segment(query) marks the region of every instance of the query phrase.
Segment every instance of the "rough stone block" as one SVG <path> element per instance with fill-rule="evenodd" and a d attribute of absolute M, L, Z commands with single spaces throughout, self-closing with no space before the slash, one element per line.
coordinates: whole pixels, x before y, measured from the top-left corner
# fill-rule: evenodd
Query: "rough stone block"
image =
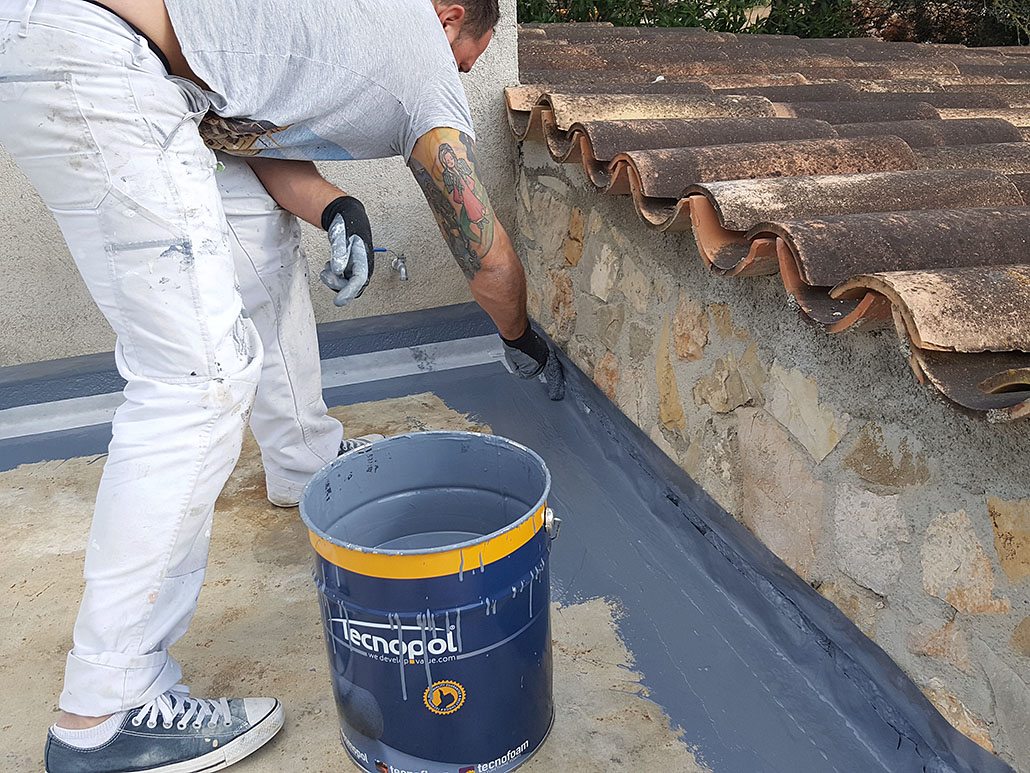
<path fill-rule="evenodd" d="M 673 342 L 676 355 L 681 359 L 695 361 L 702 359 L 703 351 L 708 339 L 708 317 L 701 305 L 690 297 L 685 290 L 681 289 L 678 303 L 673 322 Z"/>
<path fill-rule="evenodd" d="M 871 638 L 875 637 L 878 614 L 883 604 L 870 592 L 853 585 L 845 580 L 834 580 L 821 583 L 815 588 L 822 596 L 830 601 L 836 606 L 867 636 Z"/>
<path fill-rule="evenodd" d="M 837 563 L 841 570 L 856 582 L 880 595 L 886 596 L 893 590 L 902 569 L 901 544 L 910 542 L 910 529 L 898 506 L 896 496 L 882 496 L 844 484 L 838 490 L 834 509 L 835 539 L 837 547 Z"/>
<path fill-rule="evenodd" d="M 607 243 L 602 242 L 597 245 L 589 280 L 589 293 L 603 301 L 607 302 L 616 280 L 619 270 L 618 256 Z"/>
<path fill-rule="evenodd" d="M 648 358 L 651 354 L 655 345 L 654 331 L 651 328 L 633 320 L 629 326 L 629 351 L 631 359 L 638 361 Z"/>
<path fill-rule="evenodd" d="M 990 560 L 975 533 L 965 511 L 941 514 L 929 525 L 921 552 L 924 590 L 931 595 L 939 597 L 958 610 L 974 614 L 1007 613 L 1011 607 L 1007 598 L 994 599 L 995 581 Z"/>
<path fill-rule="evenodd" d="M 740 479 L 742 475 L 737 429 L 738 422 L 736 415 L 721 415 L 715 414 L 695 430 L 688 445 L 681 455 L 682 466 L 691 476 L 720 506 L 742 521 L 740 504 L 741 492 Z"/>
<path fill-rule="evenodd" d="M 674 460 L 678 460 L 678 455 L 674 447 L 665 437 L 662 431 L 661 425 L 657 423 L 653 425 L 649 434 L 650 439 L 668 456 Z"/>
<path fill-rule="evenodd" d="M 619 288 L 636 310 L 642 313 L 647 312 L 652 286 L 652 282 L 648 277 L 636 264 L 630 257 L 624 257 L 622 268 L 622 278 L 619 283 Z"/>
<path fill-rule="evenodd" d="M 599 358 L 596 341 L 588 337 L 577 334 L 565 346 L 565 350 L 570 359 L 582 370 L 586 373 L 592 373 Z"/>
<path fill-rule="evenodd" d="M 655 419 L 651 411 L 654 402 L 645 399 L 646 389 L 644 374 L 640 369 L 630 367 L 620 372 L 616 387 L 616 402 L 624 414 L 629 418 L 639 427 L 644 428 Z"/>
<path fill-rule="evenodd" d="M 760 404 L 764 402 L 764 388 L 768 378 L 767 373 L 757 354 L 757 348 L 754 342 L 751 342 L 740 361 L 739 368 L 742 378 L 749 386 L 749 390 L 752 394 L 753 403 Z"/>
<path fill-rule="evenodd" d="M 989 681 L 994 698 L 995 726 L 1002 757 L 1015 766 L 1024 770 L 1030 755 L 1030 688 L 1024 679 L 1005 663 L 999 655 L 981 641 L 977 640 L 976 653 Z"/>
<path fill-rule="evenodd" d="M 570 192 L 570 188 L 564 181 L 556 177 L 549 175 L 537 175 L 535 179 L 538 184 L 546 187 L 563 199 L 568 199 Z"/>
<path fill-rule="evenodd" d="M 663 279 L 656 279 L 654 282 L 655 293 L 659 303 L 664 305 L 672 299 L 674 289 L 673 284 Z"/>
<path fill-rule="evenodd" d="M 600 361 L 596 365 L 594 371 L 593 379 L 595 383 L 608 397 L 611 401 L 616 402 L 616 392 L 619 382 L 619 365 L 614 354 L 610 351 L 607 351 Z"/>
<path fill-rule="evenodd" d="M 655 360 L 655 369 L 656 379 L 659 395 L 659 417 L 662 424 L 669 430 L 675 430 L 682 433 L 686 428 L 686 419 L 680 400 L 676 378 L 670 359 L 671 327 L 670 320 L 668 316 L 664 320 L 662 331 L 659 338 L 657 354 Z"/>
<path fill-rule="evenodd" d="M 551 273 L 550 293 L 547 306 L 554 324 L 550 334 L 558 343 L 565 344 L 570 338 L 575 327 L 576 311 L 572 282 L 569 272 L 563 269 Z"/>
<path fill-rule="evenodd" d="M 829 406 L 818 403 L 818 386 L 815 380 L 807 377 L 798 369 L 787 370 L 774 361 L 770 371 L 769 380 L 766 386 L 767 409 L 808 451 L 817 462 L 823 460 L 846 433 L 849 416 L 843 413 L 838 415 Z"/>
<path fill-rule="evenodd" d="M 1025 617 L 1017 626 L 1012 635 L 1010 642 L 1013 649 L 1022 656 L 1030 658 L 1030 617 Z"/>
<path fill-rule="evenodd" d="M 585 224 L 583 212 L 575 206 L 571 211 L 565 249 L 565 260 L 566 264 L 573 267 L 577 266 L 583 253 L 584 243 L 584 230 Z"/>
<path fill-rule="evenodd" d="M 712 319 L 714 329 L 723 340 L 735 339 L 740 340 L 747 340 L 749 335 L 747 330 L 735 327 L 732 320 L 732 315 L 727 304 L 711 304 L 708 309 Z"/>
<path fill-rule="evenodd" d="M 526 214 L 531 212 L 532 206 L 526 173 L 524 169 L 520 169 L 518 187 L 519 198 L 523 209 Z"/>
<path fill-rule="evenodd" d="M 988 509 L 993 525 L 995 548 L 1002 568 L 1011 583 L 1021 582 L 1030 576 L 1030 500 L 1005 501 L 995 497 L 988 497 L 987 501 Z"/>
<path fill-rule="evenodd" d="M 541 315 L 543 307 L 542 296 L 532 284 L 527 283 L 527 306 L 530 316 L 536 320 L 541 321 Z"/>
<path fill-rule="evenodd" d="M 617 350 L 626 314 L 624 304 L 605 304 L 600 306 L 597 312 L 597 320 L 600 340 L 608 349 Z"/>
<path fill-rule="evenodd" d="M 735 413 L 739 417 L 738 436 L 742 482 L 741 520 L 757 537 L 801 577 L 807 579 L 821 538 L 825 496 L 823 484 L 814 477 L 810 458 L 794 443 L 783 427 L 762 409 L 742 408 Z"/>
<path fill-rule="evenodd" d="M 888 440 L 881 425 L 871 422 L 862 427 L 852 449 L 843 463 L 865 480 L 883 486 L 897 489 L 926 483 L 930 476 L 926 458 L 911 448 L 908 436 L 903 434 L 898 440 Z"/>
<path fill-rule="evenodd" d="M 571 206 L 565 198 L 554 195 L 552 190 L 537 188 L 530 193 L 532 213 L 526 219 L 533 224 L 533 244 L 529 246 L 532 259 L 547 267 L 554 268 L 565 266 L 564 249 L 567 233 L 566 225 L 570 219 Z"/>
<path fill-rule="evenodd" d="M 746 381 L 742 374 L 732 350 L 724 357 L 717 360 L 711 373 L 701 376 L 696 383 L 693 391 L 695 402 L 699 405 L 708 404 L 716 413 L 727 413 L 750 403 L 758 390 Z"/>
<path fill-rule="evenodd" d="M 906 641 L 907 650 L 914 654 L 936 658 L 948 663 L 968 674 L 972 673 L 970 654 L 969 641 L 964 630 L 957 626 L 954 618 L 941 628 L 931 623 L 924 623 L 917 626 L 910 631 Z"/>
<path fill-rule="evenodd" d="M 970 712 L 960 700 L 945 688 L 940 679 L 932 678 L 923 692 L 933 705 L 948 721 L 957 730 L 990 752 L 995 751 L 987 723 Z"/>

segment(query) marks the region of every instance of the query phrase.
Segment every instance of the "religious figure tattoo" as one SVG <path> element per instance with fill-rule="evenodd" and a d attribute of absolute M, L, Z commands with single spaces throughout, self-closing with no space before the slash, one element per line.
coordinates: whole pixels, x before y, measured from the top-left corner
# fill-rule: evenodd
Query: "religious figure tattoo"
<path fill-rule="evenodd" d="M 473 143 L 467 135 L 453 130 L 437 129 L 423 137 L 409 161 L 409 166 L 422 189 L 453 255 L 468 280 L 474 279 L 493 243 L 494 231 L 494 214 L 476 171 L 476 160 Z M 455 134 L 458 142 L 451 143 L 444 139 L 454 140 Z"/>

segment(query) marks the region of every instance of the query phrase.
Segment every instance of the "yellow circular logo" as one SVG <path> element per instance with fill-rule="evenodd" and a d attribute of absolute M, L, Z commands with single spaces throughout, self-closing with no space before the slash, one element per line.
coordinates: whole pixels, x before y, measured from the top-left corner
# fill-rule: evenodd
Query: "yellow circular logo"
<path fill-rule="evenodd" d="M 435 682 L 424 691 L 424 702 L 427 708 L 435 714 L 444 715 L 452 714 L 462 707 L 466 696 L 465 690 L 459 682 L 448 680 Z"/>

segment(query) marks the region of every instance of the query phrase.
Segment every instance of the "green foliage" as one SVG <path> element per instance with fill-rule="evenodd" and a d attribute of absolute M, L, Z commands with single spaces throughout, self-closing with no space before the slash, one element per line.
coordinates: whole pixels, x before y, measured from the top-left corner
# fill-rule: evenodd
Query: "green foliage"
<path fill-rule="evenodd" d="M 855 8 L 852 0 L 773 0 L 769 16 L 758 25 L 757 32 L 795 35 L 808 38 L 852 37 L 860 34 Z"/>
<path fill-rule="evenodd" d="M 1030 0 L 993 0 L 990 8 L 992 15 L 1004 25 L 1014 30 L 1019 44 L 1030 44 Z"/>
<path fill-rule="evenodd" d="M 1000 45 L 1014 45 L 1026 40 L 1030 21 L 1030 0 L 860 0 L 861 12 L 869 29 L 889 40 L 943 43 L 960 43 L 971 46 Z"/>
<path fill-rule="evenodd" d="M 689 26 L 724 32 L 788 34 L 804 37 L 846 37 L 872 34 L 890 40 L 987 45 L 1011 45 L 1030 42 L 1030 0 L 517 0 L 518 17 L 521 22 L 609 22 L 619 26 Z M 769 8 L 767 17 L 757 10 Z"/>
<path fill-rule="evenodd" d="M 698 27 L 721 32 L 760 32 L 806 36 L 839 37 L 858 34 L 851 0 L 772 0 L 769 17 L 763 19 L 755 10 L 770 5 L 769 0 L 518 0 L 518 19 L 523 22 L 609 22 L 619 26 L 679 26 Z"/>
<path fill-rule="evenodd" d="M 676 0 L 653 0 L 646 2 L 639 0 L 517 0 L 518 19 L 522 22 L 609 22 L 617 26 L 701 27 L 723 31 L 740 31 L 748 24 L 746 10 L 759 4 L 761 0 L 694 0 L 687 2 Z"/>

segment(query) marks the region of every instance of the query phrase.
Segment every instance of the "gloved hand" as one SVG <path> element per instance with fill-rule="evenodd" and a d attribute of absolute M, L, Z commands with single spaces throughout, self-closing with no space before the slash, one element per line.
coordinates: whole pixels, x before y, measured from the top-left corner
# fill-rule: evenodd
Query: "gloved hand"
<path fill-rule="evenodd" d="M 564 399 L 565 381 L 563 367 L 558 357 L 547 343 L 530 325 L 519 338 L 510 340 L 501 337 L 506 362 L 513 373 L 524 379 L 539 378 L 547 387 L 548 397 L 555 401 Z"/>
<path fill-rule="evenodd" d="M 361 295 L 368 284 L 374 269 L 374 254 L 370 224 L 361 201 L 351 196 L 341 196 L 329 204 L 322 213 L 321 225 L 327 231 L 332 255 L 320 275 L 321 281 L 337 293 L 333 303 L 341 308 Z"/>

